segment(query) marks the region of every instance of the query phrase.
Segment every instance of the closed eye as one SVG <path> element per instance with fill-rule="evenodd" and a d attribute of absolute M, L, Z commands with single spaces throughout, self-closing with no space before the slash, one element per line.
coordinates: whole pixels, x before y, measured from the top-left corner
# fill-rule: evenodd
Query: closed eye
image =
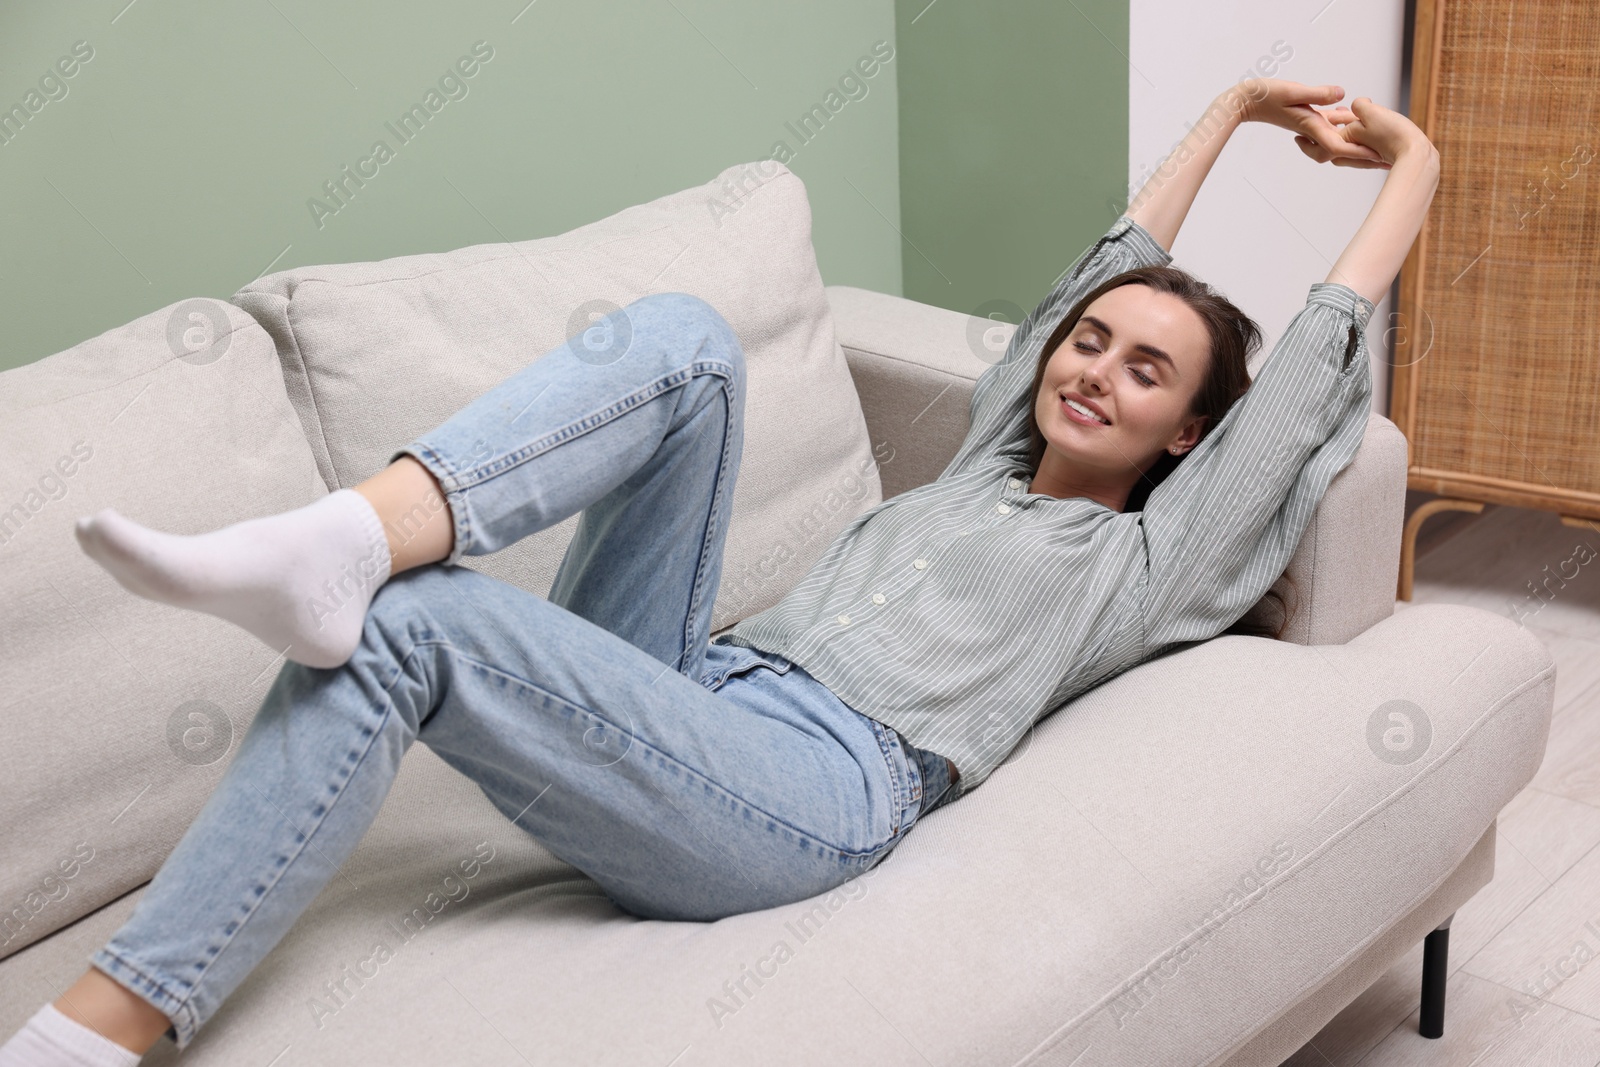
<path fill-rule="evenodd" d="M 1130 368 L 1132 374 L 1146 387 L 1152 386 L 1155 384 L 1154 380 L 1145 375 L 1136 369 Z M 1098 354 L 1099 350 L 1080 341 L 1081 342 L 1073 342 L 1075 347 L 1082 351 L 1089 353 Z"/>

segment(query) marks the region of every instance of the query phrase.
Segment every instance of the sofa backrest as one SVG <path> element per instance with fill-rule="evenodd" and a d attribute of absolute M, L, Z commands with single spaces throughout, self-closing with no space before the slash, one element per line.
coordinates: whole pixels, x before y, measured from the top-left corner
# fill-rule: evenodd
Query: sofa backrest
<path fill-rule="evenodd" d="M 711 181 L 617 213 L 559 236 L 358 263 L 296 268 L 260 278 L 231 298 L 260 321 L 276 339 L 289 392 L 329 487 L 349 487 L 377 472 L 394 452 L 517 370 L 577 334 L 596 316 L 652 292 L 683 291 L 711 302 L 733 327 L 747 356 L 748 385 L 744 450 L 712 626 L 717 632 L 779 600 L 849 520 L 882 500 L 856 390 L 838 344 L 811 241 L 811 215 L 803 182 L 779 162 L 729 167 Z M 578 520 L 574 517 L 489 557 L 464 557 L 463 564 L 545 596 Z"/>
<path fill-rule="evenodd" d="M 271 338 L 248 315 L 223 301 L 200 299 L 175 303 L 43 360 L 0 374 L 0 745 L 0 955 L 9 955 L 148 880 L 210 795 L 281 663 L 272 649 L 223 620 L 153 602 L 129 593 L 81 551 L 72 528 L 76 519 L 109 506 L 139 523 L 174 533 L 196 533 L 309 503 L 328 493 L 286 394 Z"/>

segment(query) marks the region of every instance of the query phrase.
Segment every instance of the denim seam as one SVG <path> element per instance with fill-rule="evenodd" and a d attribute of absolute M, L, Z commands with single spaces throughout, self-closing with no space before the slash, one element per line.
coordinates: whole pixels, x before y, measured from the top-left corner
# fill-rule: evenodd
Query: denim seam
<path fill-rule="evenodd" d="M 332 814 L 337 804 L 347 793 L 347 787 L 381 735 L 383 721 L 390 716 L 394 705 L 388 691 L 403 673 L 403 669 L 385 690 L 388 704 L 380 721 L 369 734 L 365 746 L 357 750 L 357 760 L 333 799 L 325 803 L 323 812 L 303 835 L 303 839 L 268 883 L 260 887 L 263 891 L 251 901 L 246 901 L 246 912 L 235 924 L 235 929 L 214 946 L 216 951 L 204 964 L 194 978 L 182 983 L 188 994 L 180 1001 L 182 1011 L 193 1020 L 198 1014 L 193 1006 L 193 996 L 211 969 L 259 911 L 272 891 L 309 849 L 316 833 Z M 285 821 L 296 834 L 302 834 L 301 830 L 285 817 Z"/>
<path fill-rule="evenodd" d="M 822 839 L 821 835 L 802 830 L 730 790 L 645 740 L 632 731 L 625 731 L 631 738 L 646 749 L 683 770 L 688 775 L 712 788 L 725 797 L 734 800 L 795 835 L 817 843 L 840 858 L 855 860 L 869 858 L 883 847 L 878 846 L 862 851 L 842 848 Z M 446 641 L 425 641 L 417 644 L 435 644 L 447 649 L 458 658 L 487 672 L 513 681 L 564 706 L 591 714 L 619 731 L 621 727 L 612 719 L 591 708 L 573 702 L 533 682 L 462 652 L 458 647 Z"/>
<path fill-rule="evenodd" d="M 923 780 L 923 795 L 919 809 L 919 816 L 925 813 L 923 809 L 931 810 L 946 802 L 953 787 L 949 774 L 949 764 L 946 757 L 934 752 L 919 749 Z M 929 798 L 929 778 L 936 782 L 941 776 L 945 782 L 945 789 L 935 797 Z M 934 768 L 930 775 L 929 769 L 930 762 Z"/>
<path fill-rule="evenodd" d="M 394 704 L 388 690 L 403 674 L 403 664 L 415 650 L 415 646 L 402 661 L 402 670 L 384 691 L 388 702 L 377 725 L 371 730 L 364 746 L 358 749 L 355 764 L 332 800 L 323 804 L 324 811 L 303 835 L 304 839 L 267 885 L 261 886 L 262 892 L 252 901 L 246 901 L 247 909 L 243 918 L 237 920 L 232 934 L 226 934 L 209 961 L 205 963 L 192 981 L 186 984 L 192 994 L 204 980 L 209 971 L 262 907 L 268 895 L 306 853 L 316 833 L 332 814 L 336 806 L 347 794 L 347 787 L 371 752 L 382 732 L 383 721 L 390 717 Z M 303 832 L 284 816 L 285 823 L 298 835 Z"/>
<path fill-rule="evenodd" d="M 546 453 L 554 446 L 597 429 L 619 416 L 668 391 L 692 381 L 697 367 L 704 367 L 727 376 L 725 364 L 713 361 L 700 361 L 649 382 L 606 407 L 574 420 L 516 451 L 497 457 L 482 466 L 463 471 L 450 464 L 443 454 L 422 442 L 417 443 L 439 461 L 448 476 L 447 496 L 462 493 Z M 465 508 L 452 508 L 452 514 L 458 518 L 457 543 L 451 554 L 458 559 L 471 543 L 471 528 L 467 525 Z M 461 527 L 466 527 L 466 538 L 461 537 Z"/>
<path fill-rule="evenodd" d="M 471 530 L 469 525 L 468 510 L 463 504 L 459 472 L 443 453 L 422 442 L 418 442 L 418 449 L 435 462 L 444 473 L 444 481 L 450 487 L 445 490 L 446 504 L 452 517 L 453 533 L 452 548 L 443 562 L 448 565 L 457 565 L 471 542 Z M 456 505 L 450 504 L 450 497 L 456 497 Z"/>
<path fill-rule="evenodd" d="M 715 523 L 719 514 L 718 510 L 725 498 L 726 473 L 733 437 L 734 377 L 722 372 L 719 364 L 697 361 L 691 365 L 691 381 L 702 368 L 723 378 L 721 392 L 725 408 L 723 446 L 715 478 L 712 500 L 708 507 L 706 525 L 691 592 L 689 609 L 685 616 L 684 649 L 695 648 L 697 643 L 696 625 L 705 593 L 705 577 L 709 569 L 710 549 L 716 533 Z"/>
<path fill-rule="evenodd" d="M 883 760 L 890 776 L 892 787 L 892 824 L 888 842 L 892 843 L 898 836 L 904 823 L 907 804 L 908 786 L 903 780 L 892 757 L 885 725 L 875 719 L 863 715 L 867 719 L 877 740 Z"/>
<path fill-rule="evenodd" d="M 457 488 L 465 490 L 506 472 L 549 451 L 551 447 L 599 428 L 618 416 L 688 381 L 693 375 L 690 369 L 684 368 L 649 383 L 613 402 L 608 406 L 574 420 L 517 450 L 495 458 L 482 466 L 471 468 L 467 476 L 481 475 L 469 483 L 456 473 Z"/>
<path fill-rule="evenodd" d="M 912 779 L 911 794 L 908 798 L 909 819 L 914 822 L 921 809 L 926 790 L 926 772 L 920 751 L 911 746 L 910 751 L 906 750 L 907 742 L 901 737 L 900 744 L 907 757 L 907 763 Z"/>

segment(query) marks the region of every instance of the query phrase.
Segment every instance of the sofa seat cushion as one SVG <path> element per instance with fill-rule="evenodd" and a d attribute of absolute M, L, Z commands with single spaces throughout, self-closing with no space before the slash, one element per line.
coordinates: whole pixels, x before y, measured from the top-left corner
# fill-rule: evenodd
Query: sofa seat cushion
<path fill-rule="evenodd" d="M 348 487 L 382 469 L 391 454 L 515 372 L 580 333 L 595 317 L 653 292 L 684 291 L 710 302 L 734 328 L 746 353 L 748 378 L 744 447 L 713 621 L 715 632 L 778 601 L 849 521 L 883 499 L 860 405 L 834 329 L 811 242 L 811 215 L 803 182 L 779 162 L 731 166 L 711 181 L 635 206 L 558 236 L 365 262 L 294 268 L 253 281 L 232 298 L 259 319 L 275 337 L 291 395 L 328 484 Z M 465 558 L 462 563 L 544 596 L 578 523 L 575 516 L 490 556 Z"/>
<path fill-rule="evenodd" d="M 1414 606 L 1342 646 L 1307 647 L 1234 635 L 1158 658 L 1109 681 L 1042 722 L 980 791 L 932 813 L 875 869 L 830 893 L 792 905 L 700 924 L 641 920 L 617 910 L 593 883 L 512 827 L 474 787 L 421 746 L 412 749 L 371 833 L 265 963 L 243 983 L 183 1056 L 188 1067 L 268 1061 L 288 1048 L 295 1064 L 434 1062 L 733 1065 L 1070 1063 L 1090 1048 L 1094 1064 L 1146 1067 L 1220 1061 L 1332 977 L 1445 882 L 1540 763 L 1548 728 L 1555 670 L 1547 650 L 1525 630 L 1478 608 Z M 65 982 L 134 905 L 132 898 L 0 965 L 0 1025 L 20 1025 L 49 981 Z M 1410 749 L 1373 731 L 1396 700 L 1414 704 Z M 432 893 L 451 900 L 432 917 L 416 914 Z M 469 879 L 460 863 L 493 853 Z"/>
<path fill-rule="evenodd" d="M 77 518 L 107 507 L 159 531 L 197 533 L 310 503 L 328 492 L 287 397 L 272 342 L 253 319 L 223 300 L 193 299 L 174 304 L 34 363 L 0 374 L 0 655 L 0 957 L 6 956 L 149 880 L 207 799 L 282 662 L 272 649 L 224 620 L 141 599 L 123 588 L 81 550 L 72 528 Z"/>

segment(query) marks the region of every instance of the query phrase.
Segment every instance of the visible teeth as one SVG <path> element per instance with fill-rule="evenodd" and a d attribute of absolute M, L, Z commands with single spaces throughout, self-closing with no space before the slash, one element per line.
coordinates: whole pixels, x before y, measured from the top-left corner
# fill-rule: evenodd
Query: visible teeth
<path fill-rule="evenodd" d="M 1066 402 L 1072 409 L 1097 420 L 1104 424 L 1109 424 L 1107 420 L 1092 411 L 1080 403 L 1067 397 Z"/>

